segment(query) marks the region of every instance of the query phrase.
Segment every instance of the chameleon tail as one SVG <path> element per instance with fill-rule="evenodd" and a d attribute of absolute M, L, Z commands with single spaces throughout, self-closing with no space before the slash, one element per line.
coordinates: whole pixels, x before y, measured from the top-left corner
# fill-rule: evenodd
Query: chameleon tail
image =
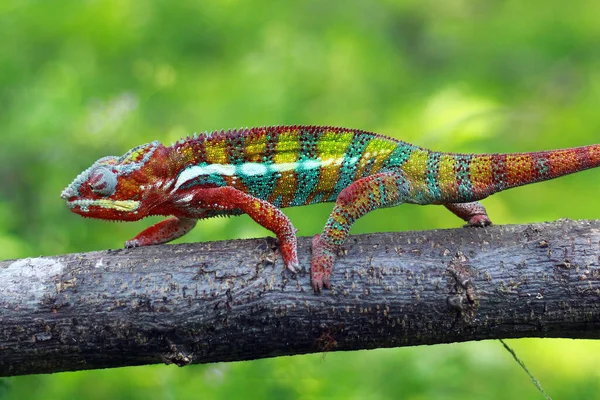
<path fill-rule="evenodd" d="M 480 199 L 499 191 L 527 184 L 551 179 L 584 170 L 600 166 L 600 144 L 574 148 L 525 153 L 474 155 L 469 163 L 470 181 L 476 199 Z"/>

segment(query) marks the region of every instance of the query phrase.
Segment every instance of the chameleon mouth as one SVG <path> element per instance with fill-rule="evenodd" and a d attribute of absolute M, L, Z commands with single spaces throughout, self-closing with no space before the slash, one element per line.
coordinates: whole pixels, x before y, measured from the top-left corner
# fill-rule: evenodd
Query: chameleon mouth
<path fill-rule="evenodd" d="M 67 201 L 67 204 L 70 209 L 77 207 L 83 212 L 89 212 L 89 207 L 98 207 L 112 210 L 122 212 L 135 212 L 140 206 L 140 202 L 131 200 L 115 200 L 99 199 L 97 200 L 77 200 Z"/>

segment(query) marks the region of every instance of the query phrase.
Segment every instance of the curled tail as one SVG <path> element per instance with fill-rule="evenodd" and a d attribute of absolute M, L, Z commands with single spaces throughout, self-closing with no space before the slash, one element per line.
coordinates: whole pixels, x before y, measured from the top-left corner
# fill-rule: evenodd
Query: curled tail
<path fill-rule="evenodd" d="M 524 153 L 492 154 L 474 155 L 430 152 L 428 157 L 437 159 L 435 163 L 429 163 L 437 166 L 435 173 L 430 170 L 431 177 L 436 179 L 429 179 L 427 185 L 434 201 L 439 203 L 468 202 L 482 199 L 494 193 L 507 189 L 532 183 L 551 179 L 576 172 L 600 166 L 600 144 L 565 149 Z"/>

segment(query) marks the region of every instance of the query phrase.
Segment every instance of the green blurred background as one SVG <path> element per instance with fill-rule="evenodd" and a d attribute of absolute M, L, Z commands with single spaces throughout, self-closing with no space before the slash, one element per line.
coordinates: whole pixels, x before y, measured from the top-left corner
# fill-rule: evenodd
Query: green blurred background
<path fill-rule="evenodd" d="M 438 150 L 465 152 L 511 152 L 567 147 L 600 142 L 600 1 L 527 1 L 414 0 L 242 1 L 234 0 L 174 1 L 50 1 L 0 0 L 0 9 L 0 259 L 116 248 L 154 221 L 122 224 L 85 220 L 69 212 L 58 195 L 76 174 L 102 155 L 120 155 L 133 146 L 156 139 L 169 143 L 191 132 L 234 127 L 283 124 L 328 124 L 371 130 Z M 527 377 L 497 341 L 279 358 L 249 362 L 185 367 L 155 366 L 19 377 L 0 381 L 0 397 L 15 399 L 218 399 L 243 398 L 300 399 L 323 398 L 358 399 L 491 399 L 542 398 Z M 515 189 L 483 201 L 497 224 L 546 221 L 561 218 L 598 218 L 599 171 L 589 171 L 551 182 Z M 530 340 L 509 341 L 554 399 L 600 399 L 600 343 L 592 341 Z M 404 206 L 375 212 L 356 223 L 354 233 L 456 227 L 462 223 L 441 207 Z M 184 241 L 200 241 L 263 236 L 269 233 L 246 217 L 203 221 Z M 319 205 L 286 210 L 302 236 L 320 232 L 332 205 Z"/>

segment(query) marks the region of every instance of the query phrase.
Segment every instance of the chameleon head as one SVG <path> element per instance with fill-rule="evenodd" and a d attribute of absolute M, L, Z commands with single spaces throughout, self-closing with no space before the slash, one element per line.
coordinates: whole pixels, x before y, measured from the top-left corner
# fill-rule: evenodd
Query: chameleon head
<path fill-rule="evenodd" d="M 148 177 L 152 175 L 147 170 L 150 160 L 158 148 L 163 146 L 156 141 L 132 149 L 121 157 L 110 156 L 99 159 L 93 165 L 77 176 L 69 186 L 63 190 L 60 197 L 66 200 L 68 206 L 72 211 L 85 217 L 113 220 L 137 220 L 149 215 L 148 202 L 146 197 L 152 192 L 144 189 L 148 186 Z"/>

